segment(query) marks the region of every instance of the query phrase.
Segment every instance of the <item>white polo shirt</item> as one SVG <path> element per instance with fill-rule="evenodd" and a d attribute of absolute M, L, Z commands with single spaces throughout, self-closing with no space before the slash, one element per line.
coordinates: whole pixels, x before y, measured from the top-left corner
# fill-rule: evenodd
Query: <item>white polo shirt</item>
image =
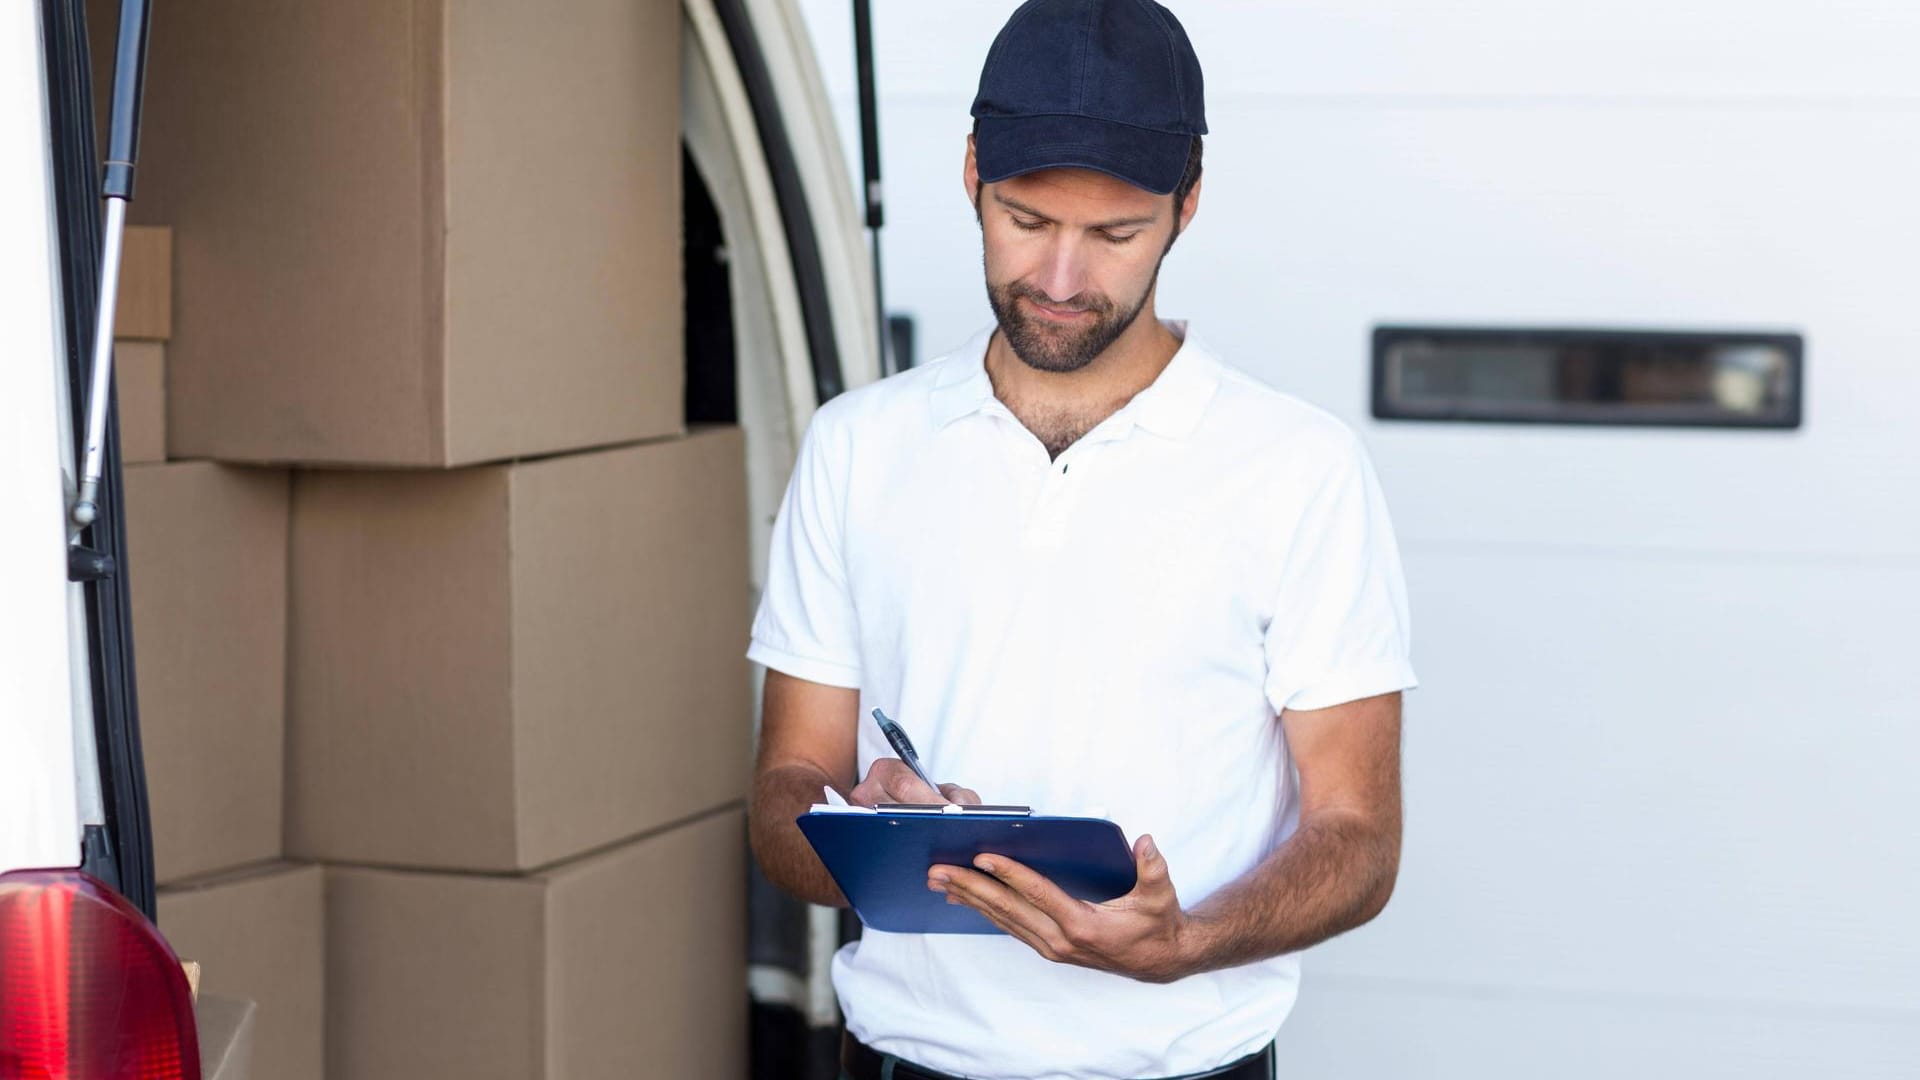
<path fill-rule="evenodd" d="M 985 800 L 1110 817 L 1129 836 L 1154 835 L 1183 905 L 1190 908 L 1263 860 L 1296 826 L 1296 789 L 1276 710 L 1321 708 L 1414 686 L 1403 578 L 1387 509 L 1362 446 L 1340 421 L 1221 362 L 1177 322 L 1166 324 L 1185 343 L 1155 382 L 1054 460 L 994 394 L 984 364 L 990 329 L 953 354 L 830 400 L 812 419 L 774 529 L 767 587 L 753 627 L 749 658 L 802 679 L 860 690 L 860 717 L 879 706 L 908 730 L 933 778 L 972 786 Z M 850 1032 L 872 1047 L 945 1072 L 994 1080 L 1106 1080 L 1198 1072 L 1255 1051 L 1274 1037 L 1297 995 L 1299 960 L 1291 955 L 1159 986 L 1045 960 L 1013 937 L 868 932 L 836 954 L 832 974 Z M 890 750 L 874 724 L 859 725 L 859 775 Z"/>

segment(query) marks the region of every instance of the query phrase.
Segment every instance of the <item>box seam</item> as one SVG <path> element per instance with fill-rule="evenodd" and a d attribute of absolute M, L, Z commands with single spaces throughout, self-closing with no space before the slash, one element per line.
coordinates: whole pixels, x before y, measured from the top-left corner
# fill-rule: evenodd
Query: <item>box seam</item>
<path fill-rule="evenodd" d="M 418 0 L 414 8 L 415 98 L 418 125 L 421 252 L 416 354 L 424 358 L 428 378 L 422 392 L 428 438 L 427 459 L 444 467 L 453 461 L 449 416 L 446 323 L 448 296 L 446 249 L 448 212 L 445 162 L 447 150 L 445 112 L 450 96 L 447 89 L 451 8 L 439 0 Z"/>
<path fill-rule="evenodd" d="M 520 722 L 524 712 L 519 668 L 521 663 L 519 615 L 521 582 L 517 564 L 520 524 L 515 508 L 516 497 L 522 480 L 520 469 L 510 465 L 502 468 L 504 495 L 501 510 L 504 516 L 505 552 L 505 649 L 507 721 L 510 740 L 509 767 L 509 807 L 512 842 L 512 864 L 519 867 L 528 849 L 528 824 L 523 813 L 523 794 L 525 725 Z"/>

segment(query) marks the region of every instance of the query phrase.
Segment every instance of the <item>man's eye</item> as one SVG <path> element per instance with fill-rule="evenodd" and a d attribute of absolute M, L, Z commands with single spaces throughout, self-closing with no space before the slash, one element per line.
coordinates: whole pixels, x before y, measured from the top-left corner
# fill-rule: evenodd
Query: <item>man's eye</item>
<path fill-rule="evenodd" d="M 1123 235 L 1110 233 L 1102 231 L 1101 235 L 1103 239 L 1112 244 L 1118 245 L 1125 244 L 1133 240 L 1139 234 L 1135 233 L 1131 233 Z"/>
<path fill-rule="evenodd" d="M 1016 227 L 1024 231 L 1038 231 L 1044 227 L 1044 222 L 1030 222 L 1015 218 L 1012 220 Z"/>

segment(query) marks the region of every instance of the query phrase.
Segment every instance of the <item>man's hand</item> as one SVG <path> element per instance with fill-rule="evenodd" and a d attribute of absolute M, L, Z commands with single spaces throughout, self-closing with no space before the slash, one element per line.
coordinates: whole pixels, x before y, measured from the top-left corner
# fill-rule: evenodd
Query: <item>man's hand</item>
<path fill-rule="evenodd" d="M 1012 859 L 990 854 L 977 857 L 972 868 L 939 865 L 929 869 L 928 888 L 946 894 L 949 903 L 965 903 L 1051 961 L 1088 967 L 1154 983 L 1170 982 L 1192 972 L 1186 948 L 1193 927 L 1177 899 L 1165 861 L 1149 836 L 1141 836 L 1134 846 L 1137 886 L 1126 895 L 1098 905 L 1073 898 L 1048 879 Z"/>
<path fill-rule="evenodd" d="M 872 807 L 880 803 L 952 803 L 979 805 L 983 800 L 972 790 L 953 783 L 942 783 L 937 790 L 931 788 L 918 777 L 909 766 L 899 759 L 888 757 L 875 760 L 866 778 L 848 793 L 848 801 L 856 805 Z"/>

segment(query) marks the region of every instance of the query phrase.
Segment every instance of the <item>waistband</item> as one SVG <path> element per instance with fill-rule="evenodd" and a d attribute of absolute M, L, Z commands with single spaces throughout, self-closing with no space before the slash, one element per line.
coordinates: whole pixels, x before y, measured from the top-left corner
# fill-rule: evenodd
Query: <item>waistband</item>
<path fill-rule="evenodd" d="M 862 1043 L 850 1034 L 843 1033 L 840 1061 L 845 1080 L 967 1080 L 962 1077 L 921 1066 L 889 1054 L 883 1054 Z M 1215 1069 L 1161 1080 L 1272 1080 L 1274 1073 L 1274 1047 L 1270 1043 L 1259 1051 Z"/>

